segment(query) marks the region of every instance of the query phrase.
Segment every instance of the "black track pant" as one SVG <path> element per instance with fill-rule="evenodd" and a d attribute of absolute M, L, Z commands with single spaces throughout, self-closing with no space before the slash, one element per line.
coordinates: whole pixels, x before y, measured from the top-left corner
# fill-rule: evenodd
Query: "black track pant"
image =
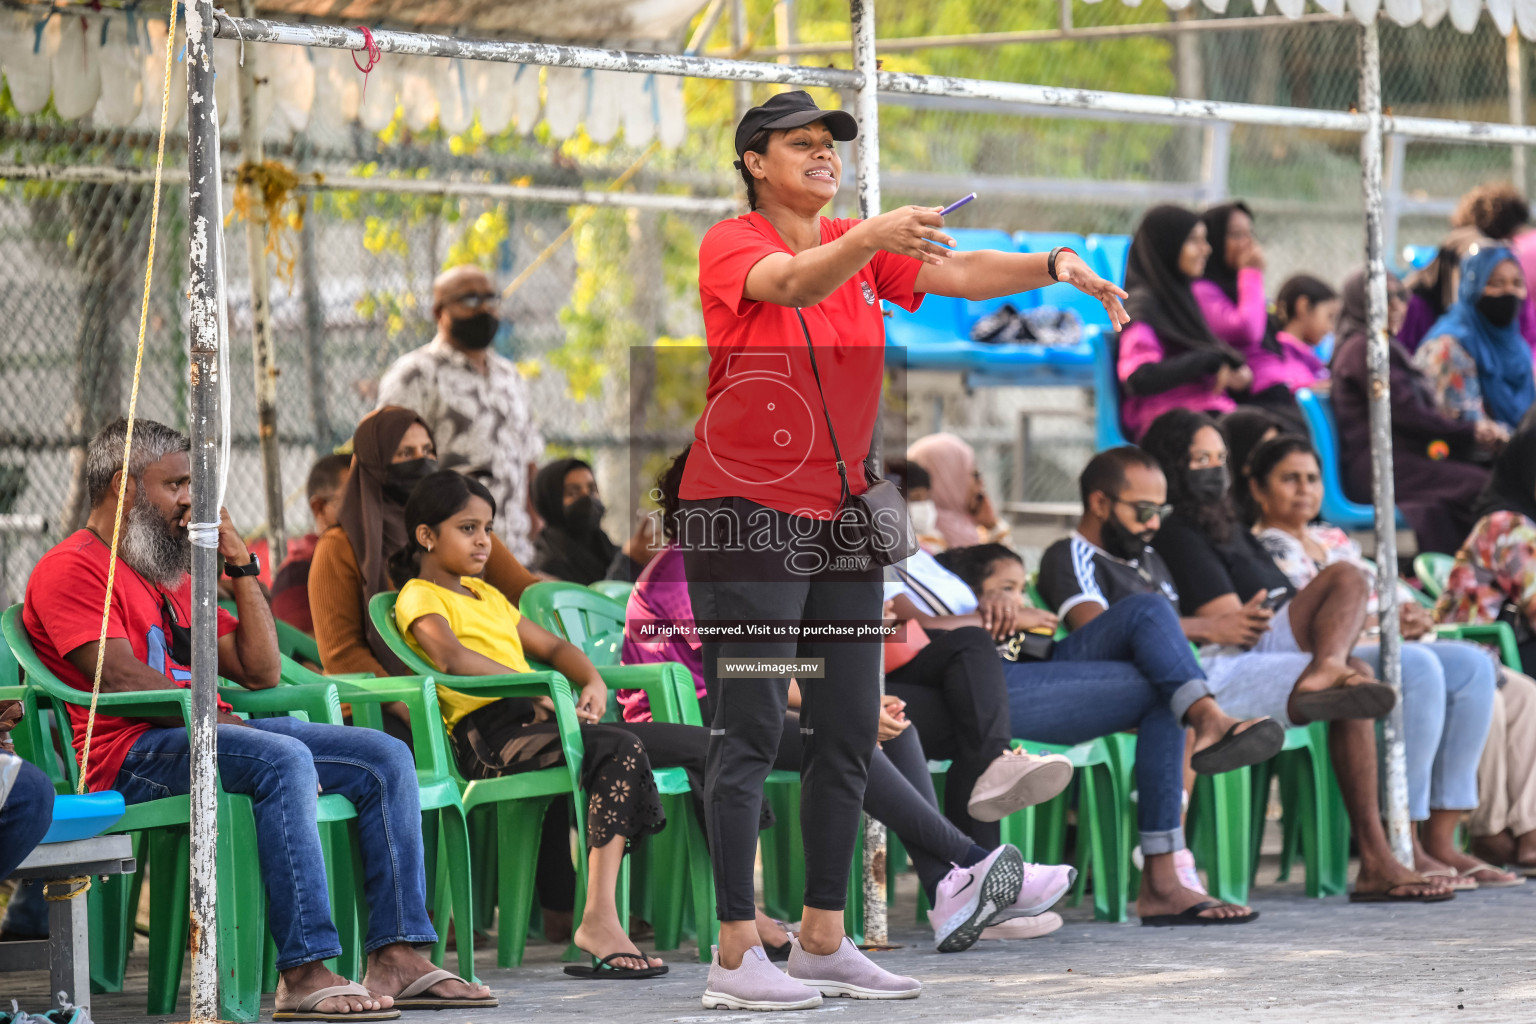
<path fill-rule="evenodd" d="M 703 668 L 712 716 L 705 799 L 720 921 L 749 921 L 755 917 L 753 877 L 763 785 L 777 755 L 787 707 L 789 673 L 754 678 L 721 671 L 720 659 L 821 659 L 822 678 L 799 678 L 803 741 L 801 816 L 806 870 L 805 906 L 828 911 L 842 911 L 870 760 L 876 743 L 880 683 L 878 638 L 805 637 L 803 630 L 833 624 L 844 627 L 879 623 L 882 599 L 881 570 L 871 562 L 855 567 L 832 561 L 839 556 L 829 523 L 784 514 L 738 497 L 684 502 L 681 539 L 695 620 L 702 633 Z M 749 632 L 751 625 L 800 631 L 766 636 Z"/>

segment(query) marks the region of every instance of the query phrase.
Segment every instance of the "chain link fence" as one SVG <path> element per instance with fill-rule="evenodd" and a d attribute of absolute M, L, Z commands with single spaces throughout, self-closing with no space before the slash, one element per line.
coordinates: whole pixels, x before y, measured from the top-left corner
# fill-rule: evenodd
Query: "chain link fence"
<path fill-rule="evenodd" d="M 576 452 L 593 458 L 613 510 L 637 509 L 665 437 L 646 460 L 629 458 L 629 409 L 637 401 L 688 403 L 701 397 L 703 380 L 648 382 L 632 395 L 629 352 L 636 346 L 695 341 L 701 332 L 696 286 L 698 240 L 718 214 L 572 206 L 461 194 L 398 194 L 325 187 L 305 192 L 301 229 L 284 203 L 281 262 L 271 291 L 288 534 L 308 528 L 302 485 L 312 460 L 348 438 L 359 417 L 374 405 L 378 378 L 395 357 L 431 339 L 430 280 L 447 265 L 476 261 L 505 286 L 575 226 L 506 302 L 498 349 L 522 365 L 553 456 Z M 1255 207 L 1273 285 L 1301 270 L 1336 280 L 1360 262 L 1364 244 L 1356 135 L 1131 121 L 1066 112 L 1009 112 L 893 99 L 881 107 L 885 203 L 946 203 L 975 187 L 983 197 L 952 217 L 953 226 L 1128 234 L 1148 204 L 1244 197 Z M 150 186 L 139 182 L 85 183 L 0 175 L 0 575 L 9 599 L 16 599 L 37 556 L 84 516 L 78 461 L 83 439 L 128 408 L 149 224 Z M 1346 110 L 1356 99 L 1355 26 L 1313 21 L 1299 25 L 888 51 L 884 67 L 1051 85 Z M 400 119 L 378 134 L 354 124 L 272 141 L 268 159 L 322 175 L 601 187 L 641 160 L 629 189 L 721 198 L 738 192 L 729 143 L 738 102 L 760 102 L 771 90 L 690 78 L 684 86 L 690 137 L 672 152 L 549 138 L 546 125 L 527 135 L 407 131 Z M 1000 388 L 965 396 L 951 380 L 914 381 L 907 428 L 915 438 L 936 419 L 979 440 L 994 490 L 1064 501 L 1092 439 L 1076 399 Z M 1476 32 L 1383 25 L 1384 100 L 1395 113 L 1508 121 L 1508 45 L 1485 19 Z M 183 292 L 187 269 L 183 137 L 166 143 L 171 182 L 163 196 L 138 414 L 185 426 L 187 385 Z M 102 130 L 46 112 L 23 118 L 0 93 L 0 166 L 145 170 L 152 167 L 154 137 L 144 130 Z M 226 228 L 234 439 L 228 504 L 241 527 L 255 531 L 265 519 L 257 449 L 244 222 L 234 217 Z M 1472 185 L 1512 176 L 1509 148 L 1412 143 L 1402 150 L 1400 244 L 1437 242 L 1451 202 Z M 1060 28 L 1058 5 L 981 0 L 930 0 L 879 6 L 881 39 L 937 33 L 1046 31 Z M 1062 407 L 1055 451 L 1025 488 L 1011 481 L 1018 408 Z M 832 0 L 794 2 L 793 39 L 829 43 L 829 53 L 794 59 L 849 67 L 847 7 Z M 748 0 L 738 31 L 725 19 L 705 46 L 711 52 L 773 47 L 778 6 L 770 0 Z M 1160 4 L 1070 3 L 1074 33 L 1170 20 Z M 225 168 L 237 166 L 233 119 L 226 120 Z M 812 90 L 821 105 L 849 106 L 836 92 Z M 616 537 L 628 528 L 621 510 L 606 523 Z M 851 186 L 836 212 L 854 215 Z"/>

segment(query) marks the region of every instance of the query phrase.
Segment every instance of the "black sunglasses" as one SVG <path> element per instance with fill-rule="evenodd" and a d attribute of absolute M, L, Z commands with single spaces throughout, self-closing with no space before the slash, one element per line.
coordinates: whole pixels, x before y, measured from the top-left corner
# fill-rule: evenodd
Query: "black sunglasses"
<path fill-rule="evenodd" d="M 1110 498 L 1114 503 L 1126 505 L 1135 509 L 1137 523 L 1145 524 L 1156 518 L 1166 518 L 1174 511 L 1173 506 L 1169 504 L 1159 504 L 1148 501 L 1129 502 L 1115 497 Z"/>

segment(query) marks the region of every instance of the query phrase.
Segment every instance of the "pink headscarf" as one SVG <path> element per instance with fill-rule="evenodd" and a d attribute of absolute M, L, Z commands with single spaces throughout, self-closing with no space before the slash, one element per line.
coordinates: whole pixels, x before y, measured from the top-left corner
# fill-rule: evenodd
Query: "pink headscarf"
<path fill-rule="evenodd" d="M 958 437 L 948 433 L 936 433 L 920 438 L 907 448 L 907 459 L 922 466 L 931 478 L 930 494 L 937 510 L 937 528 L 947 545 L 954 547 L 972 546 L 981 542 L 981 530 L 968 509 L 972 483 L 976 468 L 975 454 L 971 446 Z"/>

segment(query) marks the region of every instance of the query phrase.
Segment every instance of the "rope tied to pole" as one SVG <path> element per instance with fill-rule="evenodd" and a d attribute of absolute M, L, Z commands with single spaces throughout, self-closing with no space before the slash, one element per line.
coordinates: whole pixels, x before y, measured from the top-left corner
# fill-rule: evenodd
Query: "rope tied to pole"
<path fill-rule="evenodd" d="M 68 878 L 48 880 L 44 885 L 44 897 L 46 902 L 65 902 L 79 897 L 89 892 L 92 885 L 92 880 L 90 876 L 73 876 Z M 69 886 L 68 890 L 63 892 L 56 892 L 54 886 Z"/>
<path fill-rule="evenodd" d="M 90 703 L 80 759 L 80 769 L 77 792 L 86 792 L 91 743 L 104 670 L 105 645 L 109 628 L 121 530 L 122 512 L 131 471 L 132 442 L 143 363 L 162 187 L 165 143 L 173 68 L 175 63 L 175 35 L 178 4 L 172 3 L 166 39 L 165 71 L 162 92 L 162 107 L 154 176 L 149 237 L 135 361 L 130 393 L 122 467 L 117 497 L 118 514 L 114 520 L 110 545 L 108 574 Z"/>
<path fill-rule="evenodd" d="M 369 28 L 359 24 L 358 29 L 364 37 L 364 48 L 351 51 L 354 65 L 363 75 L 362 97 L 366 98 L 366 90 L 370 73 L 378 64 L 382 57 L 382 49 L 375 41 Z M 368 59 L 367 67 L 358 62 L 358 53 L 364 53 Z"/>

